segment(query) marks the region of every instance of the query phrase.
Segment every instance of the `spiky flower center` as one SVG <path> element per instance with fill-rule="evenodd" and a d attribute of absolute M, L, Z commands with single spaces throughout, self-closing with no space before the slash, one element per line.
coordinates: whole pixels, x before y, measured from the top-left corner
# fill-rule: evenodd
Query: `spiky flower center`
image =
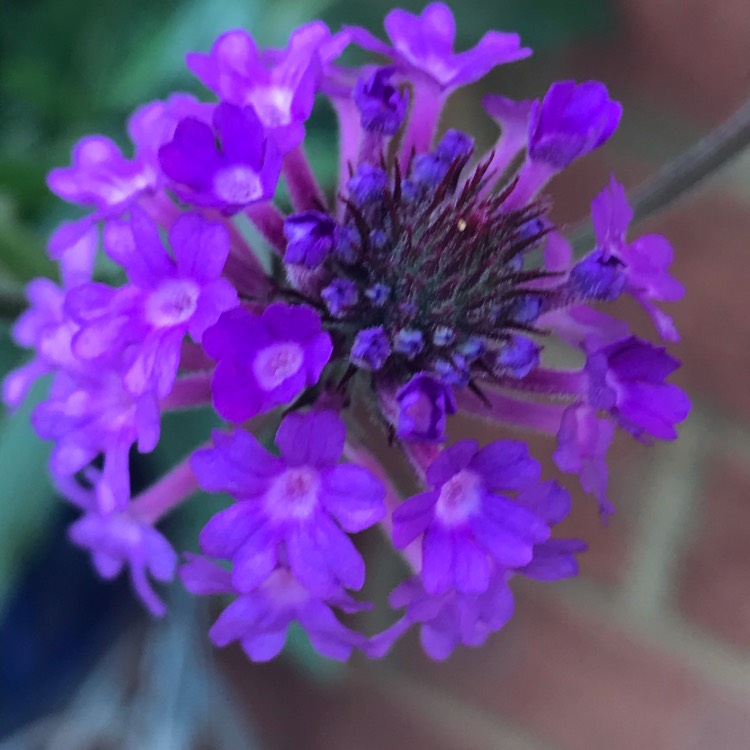
<path fill-rule="evenodd" d="M 493 370 L 497 355 L 517 332 L 538 332 L 534 326 L 545 292 L 537 283 L 549 273 L 525 267 L 525 258 L 549 231 L 545 205 L 538 201 L 520 209 L 509 210 L 504 205 L 510 191 L 487 194 L 488 164 L 479 164 L 467 178 L 463 176 L 472 148 L 447 159 L 440 145 L 434 152 L 413 158 L 402 178 L 397 162 L 387 174 L 384 162 L 379 169 L 366 164 L 351 178 L 348 194 L 343 197 L 346 208 L 332 252 L 325 259 L 321 271 L 329 281 L 321 295 L 328 312 L 327 324 L 347 353 L 354 348 L 353 362 L 373 370 L 385 369 L 400 379 L 407 373 L 433 371 L 448 381 L 467 383 L 473 366 Z M 361 331 L 380 348 L 377 356 L 363 356 Z M 385 341 L 391 353 L 381 356 Z M 373 332 L 384 333 L 375 343 Z"/>

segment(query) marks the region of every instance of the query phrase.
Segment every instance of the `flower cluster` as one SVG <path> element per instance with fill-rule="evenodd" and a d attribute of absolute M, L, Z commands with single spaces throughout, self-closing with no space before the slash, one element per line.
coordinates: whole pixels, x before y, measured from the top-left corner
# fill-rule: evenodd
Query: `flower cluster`
<path fill-rule="evenodd" d="M 621 185 L 613 179 L 591 204 L 597 243 L 578 261 L 552 221 L 543 188 L 558 172 L 606 142 L 618 125 L 622 109 L 600 82 L 557 82 L 539 100 L 516 102 L 494 95 L 484 98 L 486 113 L 501 127 L 497 144 L 483 155 L 464 131 L 437 129 L 444 104 L 453 91 L 530 54 L 515 34 L 490 31 L 470 51 L 454 52 L 455 24 L 448 6 L 433 2 L 419 15 L 395 9 L 384 19 L 388 43 L 357 27 L 334 33 L 317 21 L 295 30 L 286 48 L 260 50 L 245 31 L 226 32 L 207 53 L 191 53 L 187 66 L 217 98 L 208 104 L 181 93 L 138 109 L 129 122 L 132 158 L 102 136 L 85 137 L 73 150 L 72 164 L 49 174 L 51 191 L 91 212 L 54 233 L 48 250 L 61 267 L 61 283 L 38 279 L 28 287 L 30 306 L 15 326 L 15 340 L 35 355 L 4 382 L 4 399 L 14 407 L 41 375 L 51 375 L 50 395 L 34 411 L 34 428 L 54 445 L 50 468 L 61 491 L 84 512 L 70 531 L 73 541 L 91 551 L 97 571 L 109 578 L 127 567 L 142 601 L 157 615 L 165 610 L 149 579 L 167 583 L 178 574 L 190 592 L 232 599 L 209 633 L 219 647 L 237 639 L 252 660 L 270 659 L 282 649 L 289 623 L 298 621 L 320 653 L 341 660 L 354 649 L 380 657 L 406 629 L 417 627 L 428 654 L 444 659 L 458 643 L 475 647 L 504 625 L 514 609 L 509 584 L 518 575 L 550 581 L 575 575 L 583 541 L 553 537 L 553 527 L 567 515 L 571 499 L 561 485 L 545 478 L 525 443 L 513 440 L 451 442 L 449 423 L 457 412 L 546 434 L 557 443 L 553 458 L 561 471 L 576 475 L 606 516 L 614 510 L 607 494 L 606 452 L 618 427 L 642 441 L 673 439 L 690 406 L 684 393 L 665 380 L 679 363 L 662 347 L 638 338 L 599 306 L 628 294 L 647 311 L 661 340 L 676 341 L 676 328 L 657 303 L 679 300 L 683 289 L 669 274 L 672 250 L 661 235 L 627 239 L 632 213 Z M 211 404 L 227 426 L 136 498 L 130 492 L 129 455 L 155 449 L 164 412 Z M 387 630 L 365 637 L 339 618 L 372 606 L 354 597 L 365 583 L 366 565 L 351 536 L 377 524 L 411 570 L 389 601 L 401 613 Z M 199 534 L 201 554 L 179 557 L 154 525 L 199 488 L 233 498 Z M 339 184 L 332 195 L 317 183 L 304 152 L 306 122 L 318 97 L 326 97 L 339 118 Z M 401 497 L 387 474 L 388 453 L 405 455 L 413 469 L 413 495 Z M 94 279 L 94 263 L 100 248 L 123 272 L 118 287 Z M 337 61 L 350 44 L 372 52 L 378 61 L 350 69 Z M 259 443 L 247 421 L 259 416 L 275 433 L 275 446 Z M 578 354 L 580 368 L 564 369 L 549 361 L 562 346 Z M 292 209 L 275 199 L 282 180 Z"/>

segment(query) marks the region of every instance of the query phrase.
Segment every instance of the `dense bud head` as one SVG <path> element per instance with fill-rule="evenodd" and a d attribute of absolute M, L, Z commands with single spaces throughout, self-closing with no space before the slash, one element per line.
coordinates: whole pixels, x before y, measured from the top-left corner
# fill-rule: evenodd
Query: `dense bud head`
<path fill-rule="evenodd" d="M 470 173 L 465 169 L 474 145 L 469 137 L 457 131 L 448 131 L 433 151 L 414 156 L 402 177 L 397 164 L 390 170 L 362 162 L 348 182 L 344 216 L 338 223 L 323 213 L 309 212 L 296 218 L 286 259 L 290 263 L 290 251 L 309 267 L 307 255 L 295 251 L 323 226 L 350 236 L 356 262 L 349 262 L 340 255 L 317 253 L 322 269 L 331 279 L 322 292 L 323 305 L 334 318 L 339 351 L 358 367 L 373 371 L 387 370 L 387 375 L 402 384 L 417 372 L 431 372 L 449 385 L 466 386 L 475 371 L 498 372 L 497 358 L 510 358 L 499 369 L 520 378 L 538 362 L 538 348 L 517 350 L 514 332 L 537 332 L 533 324 L 542 310 L 545 291 L 538 283 L 548 274 L 527 266 L 523 258 L 538 246 L 549 230 L 544 204 L 536 202 L 519 209 L 505 208 L 506 194 L 485 196 L 484 188 L 487 165 L 480 164 Z M 315 219 L 315 233 L 308 228 L 308 217 Z"/>

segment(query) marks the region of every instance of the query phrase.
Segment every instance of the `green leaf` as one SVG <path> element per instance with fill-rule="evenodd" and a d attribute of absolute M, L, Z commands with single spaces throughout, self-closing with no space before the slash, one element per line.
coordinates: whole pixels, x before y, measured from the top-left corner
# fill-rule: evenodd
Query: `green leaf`
<path fill-rule="evenodd" d="M 51 445 L 40 440 L 31 427 L 30 417 L 34 407 L 44 398 L 48 384 L 39 382 L 17 412 L 0 417 L 0 511 L 0 606 L 15 577 L 33 551 L 34 545 L 42 536 L 46 525 L 56 506 L 55 494 L 47 477 L 46 469 Z M 3 376 L 17 363 L 18 355 L 9 342 L 7 327 L 0 328 L 0 368 Z"/>
<path fill-rule="evenodd" d="M 56 268 L 46 255 L 43 242 L 38 236 L 19 222 L 9 201 L 0 192 L 0 276 L 8 287 L 9 282 L 21 285 L 38 276 L 56 277 Z"/>

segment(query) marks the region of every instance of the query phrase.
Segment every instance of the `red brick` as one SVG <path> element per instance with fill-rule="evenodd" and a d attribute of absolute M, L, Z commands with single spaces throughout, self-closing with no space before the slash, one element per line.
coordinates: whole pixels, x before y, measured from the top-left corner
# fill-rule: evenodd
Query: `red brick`
<path fill-rule="evenodd" d="M 712 118 L 717 113 L 727 113 L 746 95 L 750 66 L 747 62 L 747 48 L 750 37 L 750 4 L 745 0 L 619 0 L 619 27 L 623 37 L 622 43 L 617 50 L 623 68 L 663 106 L 665 101 L 678 105 L 702 119 Z"/>
<path fill-rule="evenodd" d="M 445 664 L 436 666 L 422 658 L 408 657 L 405 647 L 400 653 L 407 658 L 405 669 L 418 670 L 424 678 L 522 727 L 531 733 L 566 750 L 636 750 L 684 750 L 684 741 L 693 729 L 697 709 L 705 694 L 699 680 L 686 668 L 652 647 L 640 644 L 622 630 L 603 621 L 541 599 L 531 600 L 524 597 L 511 624 L 480 650 L 461 649 Z"/>
<path fill-rule="evenodd" d="M 694 621 L 718 636 L 740 646 L 750 648 L 750 467 L 739 458 L 730 456 L 717 459 L 711 474 L 700 515 L 696 521 L 696 535 L 684 558 L 679 594 L 681 610 Z"/>
<path fill-rule="evenodd" d="M 694 723 L 686 740 L 683 750 L 740 750 L 750 747 L 750 707 L 747 700 L 742 700 L 737 697 L 716 692 L 717 694 L 707 696 L 706 700 L 702 701 L 696 713 Z"/>
<path fill-rule="evenodd" d="M 380 750 L 384 748 L 408 748 L 412 750 L 463 750 L 459 746 L 448 741 L 429 725 L 419 710 L 387 696 L 377 684 L 353 679 L 351 668 L 343 667 L 341 676 L 318 683 L 281 660 L 267 665 L 251 665 L 237 648 L 223 653 L 222 662 L 231 679 L 239 705 L 260 737 L 262 747 L 266 750 Z"/>
<path fill-rule="evenodd" d="M 750 275 L 750 255 L 747 248 L 750 235 L 750 214 L 747 203 L 719 193 L 702 191 L 673 209 L 653 226 L 668 236 L 675 249 L 674 273 L 686 286 L 685 300 L 669 307 L 684 338 L 675 351 L 684 360 L 680 379 L 690 392 L 706 394 L 730 413 L 750 419 L 750 390 L 746 386 L 747 373 L 750 369 L 750 348 L 745 343 L 750 340 L 750 298 L 747 294 L 746 280 Z"/>

